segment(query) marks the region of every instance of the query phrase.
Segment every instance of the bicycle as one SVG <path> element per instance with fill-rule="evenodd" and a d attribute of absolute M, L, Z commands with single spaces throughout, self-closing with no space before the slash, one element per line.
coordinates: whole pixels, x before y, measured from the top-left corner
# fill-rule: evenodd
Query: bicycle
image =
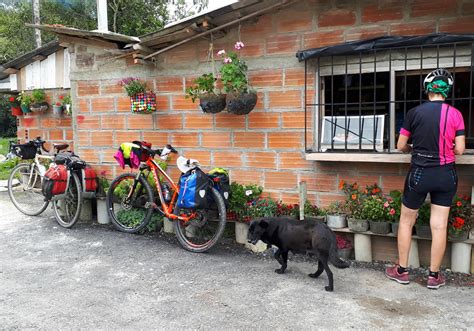
<path fill-rule="evenodd" d="M 178 153 L 171 145 L 167 145 L 163 150 L 158 149 L 154 150 L 145 146 L 140 147 L 147 153 L 146 160 L 140 163 L 137 173 L 125 173 L 115 178 L 110 185 L 107 195 L 107 209 L 112 223 L 118 230 L 128 233 L 139 233 L 147 226 L 155 210 L 173 222 L 174 229 L 179 243 L 185 249 L 192 252 L 204 252 L 212 248 L 222 236 L 226 225 L 226 210 L 224 201 L 217 189 L 210 184 L 210 196 L 215 206 L 215 210 L 209 209 L 184 209 L 177 206 L 179 187 L 153 158 L 158 154 L 163 160 L 167 159 L 170 153 Z M 196 161 L 189 164 L 190 168 L 197 168 L 200 164 Z M 151 185 L 149 181 L 156 187 L 157 199 Z M 212 222 L 210 218 L 217 218 L 217 222 Z"/>
<path fill-rule="evenodd" d="M 8 191 L 11 201 L 18 210 L 24 214 L 30 216 L 38 216 L 48 207 L 49 201 L 45 199 L 42 193 L 42 184 L 44 176 L 46 172 L 46 167 L 40 161 L 41 159 L 46 160 L 53 161 L 56 155 L 70 146 L 67 144 L 53 144 L 53 148 L 57 151 L 54 155 L 43 155 L 42 151 L 49 153 L 49 151 L 44 147 L 45 141 L 41 140 L 40 136 L 25 144 L 16 144 L 10 143 L 10 151 L 24 160 L 32 160 L 32 162 L 24 162 L 20 163 L 13 168 L 8 180 Z M 51 200 L 57 222 L 62 226 L 67 228 L 72 227 L 79 218 L 82 205 L 82 192 L 81 183 L 78 176 L 75 172 L 68 170 L 68 181 L 66 191 L 64 194 L 54 196 Z"/>

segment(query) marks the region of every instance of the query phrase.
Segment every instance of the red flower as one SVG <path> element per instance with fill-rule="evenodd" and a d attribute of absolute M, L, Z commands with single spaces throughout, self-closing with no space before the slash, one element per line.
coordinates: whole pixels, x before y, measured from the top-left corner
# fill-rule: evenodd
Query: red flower
<path fill-rule="evenodd" d="M 394 215 L 396 213 L 395 209 L 392 208 L 389 212 L 390 215 Z"/>
<path fill-rule="evenodd" d="M 357 196 L 356 194 L 352 194 L 351 197 L 352 200 L 356 200 Z"/>
<path fill-rule="evenodd" d="M 61 106 L 61 103 L 60 102 L 56 102 L 56 106 Z"/>
<path fill-rule="evenodd" d="M 455 217 L 455 221 L 453 225 L 456 229 L 458 229 L 462 228 L 465 222 L 465 220 L 459 217 Z"/>
<path fill-rule="evenodd" d="M 10 102 L 14 102 L 15 100 L 15 98 L 14 97 L 10 97 L 9 100 Z"/>
<path fill-rule="evenodd" d="M 462 202 L 461 201 L 457 201 L 456 204 L 456 206 L 460 207 L 461 205 L 462 207 Z"/>
<path fill-rule="evenodd" d="M 343 188 L 345 184 L 346 183 L 342 180 L 340 180 L 339 185 L 339 189 L 343 189 Z"/>
<path fill-rule="evenodd" d="M 62 95 L 60 95 L 59 98 L 61 100 L 65 97 Z"/>

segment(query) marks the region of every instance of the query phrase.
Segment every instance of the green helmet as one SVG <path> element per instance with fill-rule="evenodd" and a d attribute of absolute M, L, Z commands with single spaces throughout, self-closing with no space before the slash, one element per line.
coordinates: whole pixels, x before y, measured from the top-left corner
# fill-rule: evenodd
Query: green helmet
<path fill-rule="evenodd" d="M 445 69 L 440 68 L 435 70 L 428 74 L 424 80 L 424 87 L 426 93 L 438 93 L 442 95 L 446 98 L 454 82 L 453 77 L 450 72 Z"/>

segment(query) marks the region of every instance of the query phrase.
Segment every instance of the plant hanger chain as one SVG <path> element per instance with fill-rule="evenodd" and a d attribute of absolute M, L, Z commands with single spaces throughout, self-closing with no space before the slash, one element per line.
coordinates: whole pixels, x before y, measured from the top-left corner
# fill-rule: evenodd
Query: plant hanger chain
<path fill-rule="evenodd" d="M 216 68 L 214 54 L 214 40 L 212 32 L 210 35 L 211 39 L 211 41 L 209 45 L 208 56 L 208 60 L 207 58 L 208 63 L 211 62 L 212 72 L 212 73 L 215 79 L 217 77 L 217 73 Z M 216 79 L 214 82 L 214 87 L 218 86 L 217 85 Z"/>

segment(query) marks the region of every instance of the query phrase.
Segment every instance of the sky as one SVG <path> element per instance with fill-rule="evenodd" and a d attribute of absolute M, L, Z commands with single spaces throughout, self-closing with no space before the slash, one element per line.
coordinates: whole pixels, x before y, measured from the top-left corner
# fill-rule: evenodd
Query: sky
<path fill-rule="evenodd" d="M 235 2 L 235 0 L 209 0 L 208 10 L 209 8 L 210 10 L 225 6 L 226 5 L 230 3 Z"/>

